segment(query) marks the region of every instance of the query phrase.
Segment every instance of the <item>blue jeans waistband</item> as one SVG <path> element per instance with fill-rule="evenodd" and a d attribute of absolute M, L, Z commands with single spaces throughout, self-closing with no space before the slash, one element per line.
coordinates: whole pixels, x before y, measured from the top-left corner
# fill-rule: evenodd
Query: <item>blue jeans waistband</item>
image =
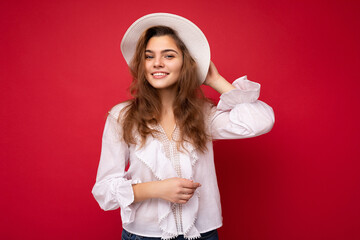
<path fill-rule="evenodd" d="M 159 237 L 147 237 L 134 234 L 129 232 L 124 229 L 123 228 L 121 240 L 161 240 L 161 238 Z M 201 233 L 201 237 L 197 239 L 202 240 L 218 240 L 218 234 L 217 229 L 204 233 Z M 179 235 L 178 237 L 171 239 L 174 240 L 186 240 L 183 235 Z"/>

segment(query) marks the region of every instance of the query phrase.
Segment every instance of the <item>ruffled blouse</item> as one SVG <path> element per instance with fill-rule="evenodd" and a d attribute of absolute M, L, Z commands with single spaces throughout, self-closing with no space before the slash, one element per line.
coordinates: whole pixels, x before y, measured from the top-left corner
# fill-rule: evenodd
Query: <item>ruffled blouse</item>
<path fill-rule="evenodd" d="M 156 134 L 148 136 L 143 148 L 136 144 L 127 144 L 121 139 L 122 129 L 117 120 L 121 111 L 127 103 L 121 103 L 112 108 L 106 121 L 102 141 L 102 150 L 95 184 L 92 190 L 93 195 L 103 210 L 113 210 L 120 207 L 123 228 L 134 234 L 150 237 L 160 237 L 164 239 L 170 239 L 182 234 L 188 239 L 200 238 L 200 234 L 221 227 L 222 221 L 220 198 L 215 169 L 212 141 L 207 142 L 207 151 L 203 153 L 194 148 L 192 144 L 186 142 L 179 152 L 176 145 L 176 139 L 179 135 L 179 130 L 175 127 L 172 139 L 168 139 L 160 125 L 148 126 L 157 130 Z M 221 95 L 218 105 L 206 113 L 208 116 L 207 125 L 213 139 L 236 139 L 253 137 L 269 132 L 274 124 L 274 114 L 272 108 L 258 99 L 260 91 L 260 84 L 250 81 L 244 76 L 233 82 L 234 89 Z M 189 179 L 201 183 L 201 187 L 197 188 L 191 199 L 185 204 L 176 204 L 160 199 L 150 199 L 140 202 L 134 203 L 133 184 L 167 179 L 177 177 Z"/>

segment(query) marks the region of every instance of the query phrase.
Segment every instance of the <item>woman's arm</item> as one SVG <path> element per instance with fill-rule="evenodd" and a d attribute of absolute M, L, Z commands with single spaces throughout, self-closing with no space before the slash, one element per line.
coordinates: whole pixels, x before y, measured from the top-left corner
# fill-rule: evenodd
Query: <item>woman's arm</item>
<path fill-rule="evenodd" d="M 134 202 L 138 202 L 153 198 L 159 198 L 175 203 L 185 204 L 193 195 L 196 189 L 201 186 L 199 183 L 195 183 L 190 180 L 182 178 L 171 178 L 160 181 L 156 181 L 136 184 L 133 185 L 134 198 Z"/>
<path fill-rule="evenodd" d="M 210 86 L 221 94 L 219 103 L 215 108 L 211 109 L 210 116 L 210 126 L 213 139 L 236 139 L 254 137 L 268 132 L 271 130 L 275 120 L 272 108 L 265 103 L 258 100 L 260 92 L 260 84 L 247 80 L 246 75 L 236 80 L 231 84 L 224 79 L 218 72 L 214 64 L 211 62 L 208 74 L 204 84 Z"/>
<path fill-rule="evenodd" d="M 127 178 L 125 170 L 129 153 L 127 145 L 119 140 L 117 119 L 112 115 L 110 113 L 107 119 L 105 125 L 102 141 L 101 155 L 96 178 L 96 182 L 92 190 L 93 195 L 103 210 L 113 210 L 119 208 L 127 208 L 133 200 L 132 186 L 133 182 L 132 180 Z"/>

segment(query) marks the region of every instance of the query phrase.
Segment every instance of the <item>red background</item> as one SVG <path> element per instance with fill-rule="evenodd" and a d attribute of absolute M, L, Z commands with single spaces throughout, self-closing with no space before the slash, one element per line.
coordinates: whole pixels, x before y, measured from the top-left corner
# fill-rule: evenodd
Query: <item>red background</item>
<path fill-rule="evenodd" d="M 221 239 L 281 240 L 298 239 L 360 239 L 359 114 L 359 76 L 360 32 L 359 1 L 263 1 L 258 0 L 240 1 L 205 1 L 185 0 L 173 2 L 167 1 L 85 1 L 65 0 L 61 1 L 0 1 L 0 28 L 1 130 L 0 145 L 1 202 L 0 235 L 2 239 L 120 239 L 121 223 L 118 211 L 103 212 L 90 193 L 94 183 L 100 153 L 101 139 L 106 113 L 113 105 L 128 98 L 127 88 L 131 79 L 119 49 L 119 43 L 128 26 L 142 15 L 154 12 L 170 12 L 189 18 L 203 30 L 210 43 L 213 60 L 222 75 L 230 81 L 247 74 L 249 79 L 262 83 L 261 98 L 275 109 L 276 124 L 269 134 L 252 139 L 215 142 L 216 164 L 223 206 L 224 226 L 219 230 Z M 218 94 L 206 87 L 207 96 L 217 99 Z"/>

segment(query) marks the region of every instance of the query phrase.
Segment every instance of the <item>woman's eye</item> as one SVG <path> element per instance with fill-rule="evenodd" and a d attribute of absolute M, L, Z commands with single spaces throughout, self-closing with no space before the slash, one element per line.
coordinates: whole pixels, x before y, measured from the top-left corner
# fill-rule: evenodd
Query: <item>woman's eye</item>
<path fill-rule="evenodd" d="M 172 55 L 166 55 L 165 58 L 170 59 L 174 58 L 174 56 Z"/>
<path fill-rule="evenodd" d="M 149 55 L 145 56 L 145 59 L 152 59 L 154 57 L 152 56 Z"/>

